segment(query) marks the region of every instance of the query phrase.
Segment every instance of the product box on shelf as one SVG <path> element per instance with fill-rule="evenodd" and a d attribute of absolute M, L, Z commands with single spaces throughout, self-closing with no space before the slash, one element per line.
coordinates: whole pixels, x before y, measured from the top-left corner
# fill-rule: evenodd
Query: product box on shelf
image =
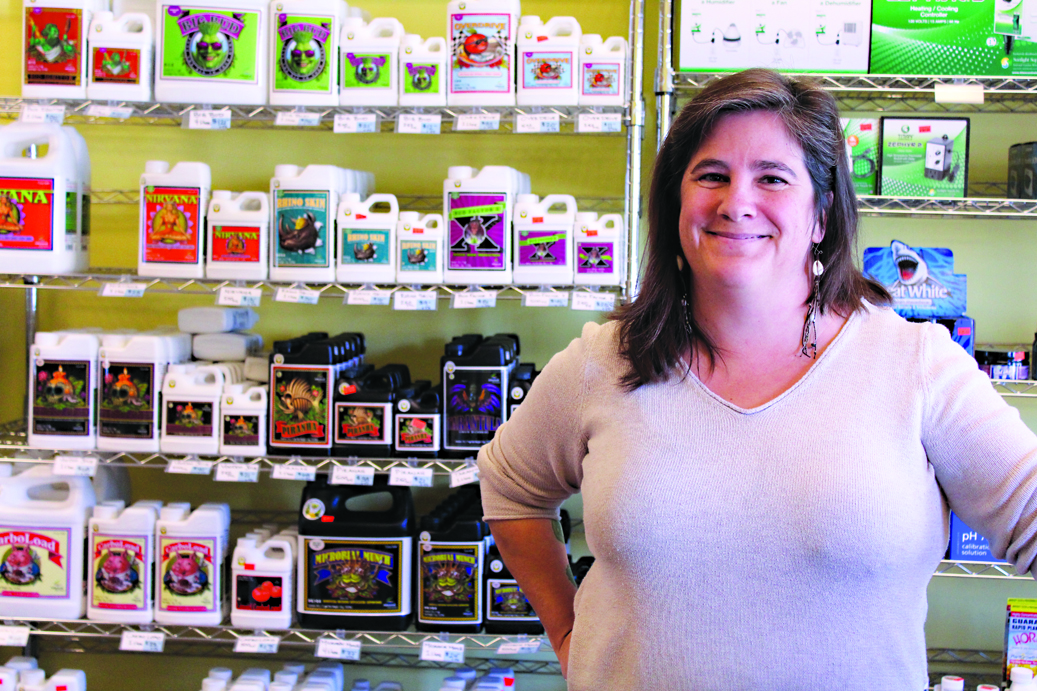
<path fill-rule="evenodd" d="M 573 232 L 577 214 L 576 199 L 570 195 L 559 194 L 545 196 L 542 201 L 535 195 L 523 194 L 517 196 L 514 212 L 514 238 L 516 259 L 513 274 L 514 283 L 521 285 L 572 285 L 574 276 L 573 251 L 574 247 Z"/>
<path fill-rule="evenodd" d="M 394 451 L 397 456 L 406 457 L 434 457 L 438 455 L 441 445 L 442 413 L 440 387 L 433 387 L 428 380 L 418 380 L 402 392 L 396 406 L 396 412 L 394 416 Z"/>
<path fill-rule="evenodd" d="M 953 252 L 946 248 L 911 247 L 895 239 L 889 247 L 870 247 L 865 249 L 863 257 L 863 274 L 885 287 L 893 297 L 893 309 L 904 318 L 953 318 L 965 315 L 967 301 L 967 275 L 954 273 L 954 261 Z"/>
<path fill-rule="evenodd" d="M 511 378 L 517 366 L 520 349 L 518 336 L 511 334 L 498 334 L 485 338 L 476 333 L 453 338 L 445 347 L 441 362 L 444 407 L 443 448 L 450 455 L 462 457 L 475 454 L 481 446 L 492 439 L 497 428 L 507 420 L 508 413 L 505 398 L 510 387 Z"/>
<path fill-rule="evenodd" d="M 273 223 L 270 253 L 270 279 L 278 281 L 296 281 L 335 282 L 335 223 L 337 203 L 340 194 L 353 190 L 343 169 L 329 165 L 309 165 L 304 168 L 287 164 L 276 166 L 270 189 L 270 203 Z"/>
<path fill-rule="evenodd" d="M 407 365 L 393 364 L 379 368 L 358 379 L 348 378 L 339 379 L 335 389 L 333 418 L 335 426 L 333 455 L 343 457 L 386 457 L 393 453 L 393 418 L 395 404 L 405 388 L 410 386 L 410 373 Z"/>
<path fill-rule="evenodd" d="M 208 209 L 206 264 L 205 271 L 207 278 L 263 280 L 267 278 L 270 228 L 269 195 L 265 192 L 254 191 L 235 194 L 224 190 L 214 190 Z"/>
<path fill-rule="evenodd" d="M 1008 167 L 1008 181 L 1007 194 L 1009 199 L 1037 199 L 1037 142 L 1029 142 L 1012 145 L 1009 150 Z"/>
<path fill-rule="evenodd" d="M 444 245 L 444 224 L 442 214 L 430 214 L 422 216 L 417 212 L 401 212 L 397 226 L 398 258 L 396 282 L 403 285 L 420 285 L 439 284 L 443 282 Z"/>
<path fill-rule="evenodd" d="M 88 553 L 87 617 L 92 620 L 128 623 L 149 623 L 154 618 L 154 555 L 155 526 L 162 502 L 140 501 L 129 507 L 121 500 L 103 502 L 95 506 L 88 524 Z"/>
<path fill-rule="evenodd" d="M 391 194 L 374 194 L 363 201 L 358 193 L 346 193 L 340 200 L 337 220 L 339 252 L 336 275 L 338 281 L 348 283 L 391 283 L 395 280 L 397 260 L 395 235 L 399 218 L 397 198 Z"/>
<path fill-rule="evenodd" d="M 97 353 L 100 346 L 98 335 L 90 333 L 37 332 L 30 353 L 29 397 L 31 402 L 27 426 L 29 446 L 40 448 L 67 449 L 93 449 L 96 445 L 96 414 L 98 371 Z"/>
<path fill-rule="evenodd" d="M 395 106 L 399 103 L 398 67 L 400 44 L 404 34 L 403 26 L 397 19 L 390 17 L 375 18 L 368 24 L 359 18 L 349 17 L 344 21 L 340 36 L 341 72 L 339 102 L 343 105 Z"/>
<path fill-rule="evenodd" d="M 878 174 L 880 121 L 876 118 L 841 118 L 840 122 L 842 126 L 849 165 L 855 192 L 864 195 L 876 195 L 878 190 Z"/>
<path fill-rule="evenodd" d="M 881 121 L 881 158 L 879 168 L 879 193 L 883 196 L 961 198 L 967 196 L 970 120 L 965 118 L 883 117 Z"/>
<path fill-rule="evenodd" d="M 226 585 L 225 558 L 229 544 L 230 511 L 227 504 L 211 503 L 203 504 L 192 512 L 187 503 L 171 503 L 161 508 L 156 527 L 156 596 L 155 621 L 164 624 L 215 626 L 221 623 L 229 610 Z"/>

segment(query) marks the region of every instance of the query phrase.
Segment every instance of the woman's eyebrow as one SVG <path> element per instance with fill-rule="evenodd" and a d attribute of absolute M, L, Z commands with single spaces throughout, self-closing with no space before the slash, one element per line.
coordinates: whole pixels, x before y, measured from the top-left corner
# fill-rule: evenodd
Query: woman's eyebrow
<path fill-rule="evenodd" d="M 780 171 L 794 178 L 799 178 L 796 174 L 790 167 L 783 163 L 774 161 L 764 160 L 757 160 L 752 163 L 751 168 L 756 171 L 769 170 L 775 170 Z M 728 164 L 718 159 L 708 158 L 700 161 L 692 168 L 688 171 L 691 175 L 702 169 L 715 169 L 726 170 L 729 168 Z"/>

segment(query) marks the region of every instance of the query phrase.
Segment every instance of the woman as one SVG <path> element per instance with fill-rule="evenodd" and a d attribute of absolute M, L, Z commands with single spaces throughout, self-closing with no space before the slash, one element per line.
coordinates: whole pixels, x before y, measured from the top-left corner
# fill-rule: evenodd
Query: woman
<path fill-rule="evenodd" d="M 640 297 L 605 326 L 591 325 L 546 367 L 517 413 L 479 454 L 484 510 L 503 556 L 539 614 L 573 691 L 665 689 L 922 688 L 927 682 L 924 631 L 927 583 L 948 547 L 948 507 L 991 540 L 993 551 L 1028 572 L 1036 552 L 1037 440 L 942 326 L 908 323 L 889 310 L 886 290 L 863 278 L 853 263 L 858 218 L 835 101 L 814 84 L 752 69 L 714 82 L 686 107 L 673 125 L 656 162 L 649 201 L 649 254 Z M 552 536 L 559 504 L 581 490 L 588 545 L 597 559 L 578 592 L 566 577 L 564 549 Z"/>

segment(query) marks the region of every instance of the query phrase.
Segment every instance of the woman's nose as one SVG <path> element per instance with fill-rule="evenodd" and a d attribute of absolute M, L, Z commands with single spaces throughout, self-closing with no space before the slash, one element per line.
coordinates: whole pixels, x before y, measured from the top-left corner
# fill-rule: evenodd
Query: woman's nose
<path fill-rule="evenodd" d="M 728 185 L 721 188 L 721 198 L 717 213 L 729 221 L 737 222 L 754 218 L 756 214 L 756 204 L 755 193 L 751 181 L 743 177 L 732 176 Z"/>

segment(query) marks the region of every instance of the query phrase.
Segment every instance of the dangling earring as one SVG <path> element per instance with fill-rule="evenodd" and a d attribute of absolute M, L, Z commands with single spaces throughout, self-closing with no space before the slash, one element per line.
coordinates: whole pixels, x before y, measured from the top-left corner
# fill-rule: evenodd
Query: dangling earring
<path fill-rule="evenodd" d="M 820 280 L 825 268 L 819 258 L 821 254 L 819 244 L 815 244 L 813 248 L 814 260 L 812 266 L 813 282 L 811 299 L 808 305 L 808 310 L 803 330 L 801 354 L 816 360 L 817 352 L 817 340 L 816 321 L 820 306 Z"/>
<path fill-rule="evenodd" d="M 681 286 L 681 305 L 684 321 L 685 329 L 690 338 L 693 334 L 693 332 L 690 320 L 687 302 L 687 290 L 683 280 L 684 261 L 682 256 L 678 255 L 676 259 Z"/>

